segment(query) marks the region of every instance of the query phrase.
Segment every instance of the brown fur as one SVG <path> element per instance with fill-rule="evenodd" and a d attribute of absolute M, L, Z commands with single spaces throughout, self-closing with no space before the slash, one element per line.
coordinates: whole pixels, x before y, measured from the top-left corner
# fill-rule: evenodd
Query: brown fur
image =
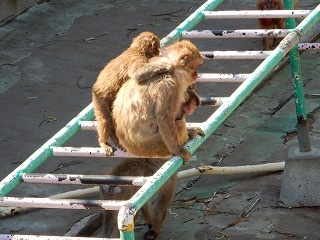
<path fill-rule="evenodd" d="M 281 18 L 265 18 L 263 19 L 258 19 L 259 23 L 259 28 L 262 29 L 285 29 L 286 27 L 285 19 Z M 283 0 L 258 0 L 256 5 L 256 9 L 259 10 L 284 10 L 284 5 Z M 272 38 L 263 38 L 263 50 L 272 50 L 273 48 L 274 39 Z M 294 0 L 294 9 L 298 9 L 299 4 L 298 0 Z"/>
<path fill-rule="evenodd" d="M 115 135 L 111 113 L 112 111 L 112 105 L 120 88 L 129 78 L 130 72 L 133 72 L 145 64 L 147 64 L 149 58 L 159 55 L 160 42 L 157 36 L 150 32 L 143 32 L 135 38 L 134 38 L 130 47 L 117 57 L 109 62 L 99 74 L 96 81 L 93 86 L 92 90 L 93 96 L 92 100 L 97 122 L 98 141 L 101 147 L 105 149 L 107 155 L 113 155 L 113 150 L 109 142 L 110 137 L 117 146 L 118 141 Z M 168 71 L 168 67 L 170 69 L 171 65 L 165 64 L 158 67 L 163 68 L 158 71 Z"/>
<path fill-rule="evenodd" d="M 158 197 L 155 208 L 153 209 L 149 200 L 141 209 L 142 216 L 144 217 L 145 221 L 149 228 L 149 231 L 145 234 L 144 239 L 154 239 L 159 235 L 163 227 L 163 224 L 168 212 L 168 207 L 173 199 L 177 182 L 177 177 L 175 173 L 159 190 L 158 193 Z M 119 176 L 152 176 L 163 164 L 167 160 L 159 159 L 146 159 L 143 158 L 139 159 L 126 159 L 114 167 L 109 174 Z M 104 237 L 118 237 L 119 232 L 116 224 L 118 211 L 103 211 L 103 231 Z M 129 200 L 137 191 L 140 187 L 126 186 L 121 188 L 121 193 L 112 193 L 113 189 L 111 186 L 108 192 L 106 192 L 101 189 L 102 198 L 110 200 Z"/>
<path fill-rule="evenodd" d="M 175 121 L 180 109 L 181 105 L 184 101 L 185 93 L 189 85 L 193 83 L 197 76 L 197 68 L 203 61 L 199 52 L 195 46 L 189 41 L 185 41 L 175 42 L 166 48 L 164 57 L 156 57 L 150 60 L 150 62 L 157 62 L 162 61 L 171 63 L 174 67 L 174 71 L 156 75 L 151 77 L 144 81 L 139 83 L 135 78 L 128 80 L 121 88 L 114 103 L 113 116 L 116 132 L 120 145 L 131 154 L 146 157 L 165 157 L 173 154 L 182 157 L 186 164 L 190 158 L 190 153 L 182 146 L 188 139 L 188 135 L 185 120 L 179 121 Z M 144 71 L 141 67 L 138 74 Z M 154 126 L 159 126 L 156 130 Z M 147 68 L 146 72 L 151 70 Z"/>

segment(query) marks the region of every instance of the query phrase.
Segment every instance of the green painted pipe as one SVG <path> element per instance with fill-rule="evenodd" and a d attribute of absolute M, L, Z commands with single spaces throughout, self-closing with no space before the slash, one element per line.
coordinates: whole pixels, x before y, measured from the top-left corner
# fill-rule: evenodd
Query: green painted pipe
<path fill-rule="evenodd" d="M 298 136 L 299 148 L 300 152 L 307 152 L 311 151 L 311 144 L 310 140 L 309 127 L 307 121 L 306 103 L 305 102 L 303 81 L 301 69 L 300 58 L 298 47 L 298 45 L 295 45 L 290 52 L 290 62 L 294 92 L 295 103 L 297 118 L 297 124 Z M 293 18 L 287 18 L 286 23 L 287 29 L 294 29 L 296 26 L 296 20 Z M 285 0 L 284 3 L 285 9 L 290 10 L 294 9 L 293 0 Z"/>

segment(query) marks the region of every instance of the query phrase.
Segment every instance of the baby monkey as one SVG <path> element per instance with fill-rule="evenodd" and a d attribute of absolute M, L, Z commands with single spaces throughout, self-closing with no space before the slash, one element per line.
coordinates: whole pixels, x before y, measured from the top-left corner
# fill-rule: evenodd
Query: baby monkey
<path fill-rule="evenodd" d="M 181 106 L 181 111 L 180 116 L 177 117 L 177 121 L 179 119 L 181 119 L 186 115 L 192 115 L 195 110 L 201 103 L 200 98 L 193 90 L 189 89 L 188 88 L 185 94 L 185 101 Z"/>
<path fill-rule="evenodd" d="M 185 94 L 185 101 L 186 102 L 182 103 L 180 111 L 177 116 L 176 121 L 182 120 L 185 121 L 185 115 L 189 115 L 193 114 L 196 108 L 201 105 L 201 101 L 199 96 L 193 90 L 189 89 L 188 88 Z M 201 128 L 197 127 L 187 127 L 187 130 L 189 139 L 193 139 L 197 137 L 197 135 L 204 137 L 205 135 Z"/>

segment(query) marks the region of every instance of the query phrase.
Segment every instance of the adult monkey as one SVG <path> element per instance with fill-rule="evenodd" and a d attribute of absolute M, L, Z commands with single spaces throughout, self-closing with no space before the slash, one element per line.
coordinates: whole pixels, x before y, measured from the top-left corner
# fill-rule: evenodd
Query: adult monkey
<path fill-rule="evenodd" d="M 149 62 L 156 65 L 146 65 L 129 74 L 134 77 L 123 84 L 116 98 L 112 112 L 117 136 L 121 145 L 130 153 L 145 156 L 167 156 L 174 154 L 183 157 L 186 164 L 191 156 L 188 151 L 181 146 L 189 139 L 185 119 L 185 114 L 191 114 L 194 109 L 194 104 L 198 106 L 199 102 L 196 94 L 186 93 L 187 87 L 197 79 L 197 68 L 203 61 L 196 47 L 190 41 L 181 41 L 173 44 L 166 48 L 165 56 L 152 58 Z M 149 201 L 140 209 L 149 229 L 142 239 L 155 239 L 162 230 L 164 220 L 168 211 L 168 206 L 171 202 L 174 195 L 177 180 L 175 174 L 159 189 L 155 215 Z M 116 165 L 110 173 L 114 175 L 131 176 L 149 176 L 154 174 L 167 159 L 141 159 L 128 159 Z M 128 199 L 137 191 L 133 187 L 127 188 L 123 187 L 117 194 L 113 187 L 106 190 L 101 189 L 103 199 Z M 115 224 L 115 212 L 105 211 L 103 229 L 108 234 L 112 229 L 108 223 Z M 157 74 L 156 68 L 164 62 L 171 64 L 175 70 Z"/>
<path fill-rule="evenodd" d="M 273 29 L 277 28 L 281 29 L 285 29 L 286 27 L 285 19 L 283 18 L 260 18 L 262 19 L 258 19 L 259 23 L 259 28 L 262 29 Z M 283 0 L 257 0 L 256 7 L 257 10 L 284 10 L 284 4 Z M 265 37 L 267 38 L 263 38 L 263 50 L 272 50 L 274 41 L 274 38 L 269 38 Z M 294 9 L 298 9 L 299 4 L 299 0 L 294 0 Z"/>
<path fill-rule="evenodd" d="M 155 239 L 161 233 L 164 223 L 164 221 L 168 213 L 168 208 L 174 197 L 176 185 L 177 185 L 177 175 L 175 174 L 158 190 L 157 199 L 154 207 L 152 207 L 150 200 L 143 206 L 139 212 L 141 212 L 149 231 L 144 234 L 143 240 L 148 240 Z M 107 173 L 108 175 L 123 176 L 151 176 L 168 160 L 164 159 L 157 159 L 140 158 L 136 159 L 126 159 L 115 166 Z M 100 187 L 101 197 L 105 200 L 128 200 L 135 194 L 140 187 L 134 186 L 121 186 L 123 187 L 109 186 L 105 185 L 105 186 Z M 181 105 L 179 113 L 175 121 L 184 120 L 185 115 L 191 115 L 200 104 L 200 98 L 193 90 L 188 89 L 185 95 L 185 102 Z M 118 211 L 102 211 L 103 216 L 102 229 L 103 237 L 119 237 L 119 232 L 116 226 Z M 192 129 L 188 129 L 189 138 L 194 138 L 198 133 L 198 131 L 189 131 Z M 138 214 L 137 212 L 135 219 L 137 218 Z M 190 134 L 194 134 L 194 136 L 190 136 Z"/>
<path fill-rule="evenodd" d="M 165 63 L 172 64 L 173 70 L 157 74 L 152 73 L 150 77 L 146 75 L 154 65 L 147 65 L 130 74 L 133 77 L 123 84 L 114 102 L 112 115 L 114 120 L 115 130 L 121 146 L 131 154 L 146 157 L 168 157 L 172 154 L 183 158 L 185 165 L 190 160 L 190 153 L 182 146 L 188 139 L 188 134 L 185 120 L 175 121 L 178 115 L 182 104 L 185 100 L 185 93 L 187 89 L 197 78 L 197 67 L 203 63 L 202 57 L 194 44 L 187 40 L 184 40 L 173 43 L 164 49 L 163 57 L 154 57 L 149 60 L 150 63 L 161 64 Z M 141 81 L 135 76 L 143 76 Z"/>
<path fill-rule="evenodd" d="M 176 185 L 177 185 L 177 175 L 175 174 L 158 190 L 157 199 L 154 207 L 151 206 L 151 201 L 146 202 L 139 212 L 141 212 L 147 226 L 148 226 L 148 230 L 144 235 L 143 239 L 148 240 L 155 239 L 161 233 L 164 223 L 164 221 L 168 213 L 168 208 L 174 197 Z M 157 159 L 139 158 L 137 159 L 126 159 L 115 166 L 107 173 L 108 175 L 123 176 L 152 176 L 168 159 Z M 135 194 L 140 187 L 132 186 L 121 186 L 123 187 L 109 186 L 106 185 L 100 188 L 101 196 L 103 200 L 128 200 Z M 200 104 L 200 98 L 193 90 L 188 89 L 185 95 L 185 102 L 182 103 L 176 121 L 185 120 L 185 115 L 191 115 Z M 102 225 L 102 229 L 103 237 L 119 237 L 119 232 L 116 226 L 118 211 L 102 211 L 103 218 Z M 188 132 L 189 138 L 194 138 L 200 132 L 196 130 L 192 131 L 188 127 Z M 136 214 L 135 219 L 136 219 L 138 214 Z"/>
<path fill-rule="evenodd" d="M 147 64 L 149 58 L 159 55 L 160 42 L 157 36 L 150 32 L 143 32 L 134 38 L 128 49 L 127 49 L 117 57 L 109 62 L 99 74 L 92 88 L 93 97 L 92 98 L 95 115 L 97 122 L 98 141 L 101 147 L 105 149 L 106 155 L 112 155 L 114 151 L 109 142 L 110 137 L 114 143 L 118 146 L 118 141 L 115 135 L 114 130 L 111 112 L 112 112 L 112 104 L 121 86 L 129 79 L 128 72 L 133 72 Z M 157 64 L 157 69 L 152 73 L 155 74 L 162 71 L 166 72 L 171 71 L 172 64 L 163 63 L 161 64 Z"/>

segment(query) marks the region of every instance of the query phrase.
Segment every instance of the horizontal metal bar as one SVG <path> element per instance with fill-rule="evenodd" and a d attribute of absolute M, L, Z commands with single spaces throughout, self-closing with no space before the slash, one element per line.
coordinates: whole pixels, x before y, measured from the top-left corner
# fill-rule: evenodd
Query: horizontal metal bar
<path fill-rule="evenodd" d="M 200 127 L 200 129 L 203 125 L 203 123 L 187 123 L 187 127 Z"/>
<path fill-rule="evenodd" d="M 91 200 L 85 199 L 87 200 L 79 199 L 61 199 L 39 198 L 28 198 L 4 197 L 0 199 L 0 207 L 16 207 L 39 208 L 43 208 L 66 209 L 87 209 L 110 210 L 118 210 L 127 203 L 126 201 L 106 200 Z"/>
<path fill-rule="evenodd" d="M 81 121 L 80 124 L 82 130 L 96 130 L 97 128 L 97 122 L 95 121 Z"/>
<path fill-rule="evenodd" d="M 242 30 L 201 30 L 183 31 L 182 33 L 182 37 L 185 38 L 238 38 L 257 38 L 270 37 L 279 38 L 284 37 L 293 31 L 290 29 L 244 29 Z"/>
<path fill-rule="evenodd" d="M 298 44 L 299 50 L 319 50 L 320 48 L 320 43 L 300 43 Z"/>
<path fill-rule="evenodd" d="M 60 236 L 50 236 L 44 235 L 46 236 L 32 235 L 23 235 L 9 234 L 11 235 L 0 234 L 0 240 L 119 240 L 119 238 L 103 238 L 85 237 L 78 237 Z"/>
<path fill-rule="evenodd" d="M 146 180 L 146 177 L 132 176 L 125 176 L 103 175 L 96 175 L 62 174 L 56 174 L 36 173 L 31 174 L 21 174 L 22 181 L 26 183 L 32 183 L 55 184 L 103 184 L 117 186 L 128 186 L 126 185 L 142 186 Z"/>
<path fill-rule="evenodd" d="M 229 98 L 225 97 L 200 97 L 202 107 L 203 106 L 221 106 L 223 103 L 225 101 Z"/>
<path fill-rule="evenodd" d="M 201 51 L 200 54 L 202 55 L 203 59 L 210 60 L 220 60 L 249 59 L 264 59 L 270 55 L 272 51 Z M 320 43 L 299 43 L 298 46 L 299 50 L 319 50 L 320 48 Z"/>
<path fill-rule="evenodd" d="M 130 154 L 127 152 L 123 150 L 118 148 L 114 153 L 115 154 L 111 156 L 107 156 L 104 149 L 103 148 L 87 147 L 52 147 L 54 157 L 55 156 L 60 156 L 81 157 L 96 157 L 125 158 L 140 158 L 143 156 L 137 156 Z M 169 156 L 163 157 L 161 157 L 162 158 L 168 158 L 172 156 L 167 155 Z M 160 157 L 153 157 L 155 158 L 161 158 Z"/>
<path fill-rule="evenodd" d="M 311 10 L 242 10 L 240 11 L 204 11 L 205 18 L 208 19 L 240 19 L 247 18 L 245 19 L 256 18 L 304 18 L 311 13 Z"/>
<path fill-rule="evenodd" d="M 248 74 L 225 74 L 205 73 L 201 73 L 198 75 L 197 82 L 242 82 L 250 75 Z"/>
<path fill-rule="evenodd" d="M 212 60 L 218 60 L 223 59 L 221 60 L 238 59 L 264 59 L 269 55 L 271 51 L 201 51 L 200 54 L 202 55 L 203 59 Z"/>
<path fill-rule="evenodd" d="M 52 147 L 54 157 L 55 156 L 64 156 L 83 157 L 127 157 L 132 156 L 130 154 L 122 150 L 118 149 L 116 150 L 114 155 L 112 156 L 107 156 L 104 149 L 103 148 L 95 147 Z"/>
<path fill-rule="evenodd" d="M 82 130 L 96 130 L 97 122 L 95 121 L 81 121 L 80 123 Z M 187 126 L 194 126 L 201 127 L 202 123 L 187 123 Z"/>

